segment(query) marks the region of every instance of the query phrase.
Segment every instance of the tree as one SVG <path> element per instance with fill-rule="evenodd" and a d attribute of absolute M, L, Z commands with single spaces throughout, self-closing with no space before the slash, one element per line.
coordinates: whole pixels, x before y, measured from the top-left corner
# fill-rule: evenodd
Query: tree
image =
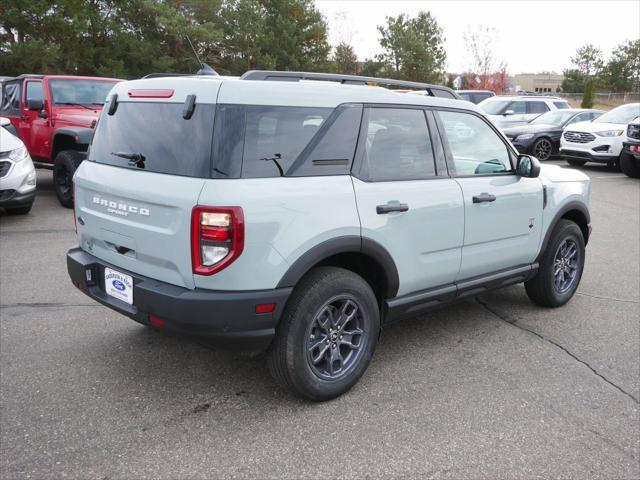
<path fill-rule="evenodd" d="M 585 85 L 585 89 L 582 100 L 581 105 L 582 108 L 593 108 L 594 99 L 595 91 L 595 81 L 592 77 L 586 81 Z"/>
<path fill-rule="evenodd" d="M 564 69 L 563 74 L 564 78 L 561 84 L 562 91 L 569 93 L 580 93 L 584 92 L 585 86 L 586 77 L 580 70 L 576 69 Z"/>
<path fill-rule="evenodd" d="M 611 58 L 604 67 L 601 73 L 603 84 L 609 89 L 618 92 L 626 92 L 634 90 L 640 90 L 640 38 L 639 40 L 629 41 L 619 45 L 616 49 L 613 50 Z"/>
<path fill-rule="evenodd" d="M 508 87 L 508 81 L 506 73 L 506 65 L 504 61 L 498 58 L 496 51 L 499 43 L 499 37 L 496 29 L 488 26 L 479 25 L 474 29 L 468 28 L 464 35 L 465 44 L 467 45 L 467 50 L 470 54 L 469 69 L 466 75 L 467 83 L 467 88 L 491 90 L 497 93 L 501 93 Z"/>
<path fill-rule="evenodd" d="M 335 48 L 333 59 L 334 66 L 337 73 L 344 74 L 356 74 L 358 69 L 357 57 L 352 46 L 345 43 L 340 43 Z"/>
<path fill-rule="evenodd" d="M 603 65 L 602 56 L 602 51 L 598 48 L 590 44 L 587 44 L 577 49 L 575 56 L 570 59 L 572 63 L 577 66 L 577 69 L 587 77 L 596 76 L 599 72 Z"/>
<path fill-rule="evenodd" d="M 364 62 L 360 70 L 359 74 L 363 76 L 376 77 L 380 77 L 384 75 L 383 70 L 384 67 L 382 63 L 374 59 L 367 58 Z"/>
<path fill-rule="evenodd" d="M 389 76 L 408 80 L 428 82 L 438 82 L 442 78 L 446 57 L 443 45 L 442 30 L 433 16 L 428 12 L 420 12 L 416 18 L 410 18 L 402 13 L 396 17 L 386 17 L 386 25 L 377 26 L 383 53 L 377 56 L 378 61 L 382 64 Z"/>

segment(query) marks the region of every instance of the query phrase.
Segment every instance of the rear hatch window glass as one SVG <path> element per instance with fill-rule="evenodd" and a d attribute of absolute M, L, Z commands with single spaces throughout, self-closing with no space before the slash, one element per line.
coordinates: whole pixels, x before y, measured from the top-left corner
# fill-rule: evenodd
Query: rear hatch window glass
<path fill-rule="evenodd" d="M 215 105 L 197 104 L 191 118 L 183 119 L 184 104 L 169 103 L 121 102 L 112 116 L 103 111 L 89 151 L 89 160 L 104 164 L 146 171 L 176 175 L 205 178 L 210 176 L 211 166 L 211 153 Z"/>

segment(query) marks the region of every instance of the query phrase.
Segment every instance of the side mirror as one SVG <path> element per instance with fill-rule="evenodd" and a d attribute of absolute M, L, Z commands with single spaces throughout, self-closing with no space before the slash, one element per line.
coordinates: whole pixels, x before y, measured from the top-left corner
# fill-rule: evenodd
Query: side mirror
<path fill-rule="evenodd" d="M 4 117 L 0 117 L 0 127 L 5 127 L 11 125 L 11 122 L 9 118 Z"/>
<path fill-rule="evenodd" d="M 507 110 L 502 114 L 505 116 L 513 115 L 515 113 L 514 110 Z"/>
<path fill-rule="evenodd" d="M 31 99 L 27 100 L 27 109 L 33 111 L 41 111 L 44 107 L 44 101 L 41 99 Z"/>
<path fill-rule="evenodd" d="M 541 168 L 540 163 L 537 158 L 527 155 L 519 155 L 518 158 L 516 170 L 516 174 L 519 176 L 529 178 L 536 178 L 539 176 Z"/>

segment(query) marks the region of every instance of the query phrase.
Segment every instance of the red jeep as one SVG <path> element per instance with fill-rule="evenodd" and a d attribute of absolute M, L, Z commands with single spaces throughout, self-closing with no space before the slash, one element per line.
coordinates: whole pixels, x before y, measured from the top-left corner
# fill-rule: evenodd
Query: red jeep
<path fill-rule="evenodd" d="M 72 177 L 77 167 L 84 158 L 104 102 L 113 85 L 122 80 L 109 78 L 48 75 L 22 75 L 18 77 L 3 80 L 1 84 L 0 99 L 0 116 L 9 117 L 12 124 L 10 128 L 25 144 L 36 167 L 53 169 L 55 192 L 61 204 L 66 207 L 73 207 Z"/>

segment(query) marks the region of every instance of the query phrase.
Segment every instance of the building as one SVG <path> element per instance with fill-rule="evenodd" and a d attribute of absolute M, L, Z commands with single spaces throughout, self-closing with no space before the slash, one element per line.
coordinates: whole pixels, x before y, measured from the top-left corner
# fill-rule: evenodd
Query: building
<path fill-rule="evenodd" d="M 513 75 L 511 83 L 515 91 L 523 91 L 541 93 L 556 93 L 561 91 L 561 86 L 564 76 L 560 74 L 552 73 L 540 73 L 536 74 L 528 73 Z"/>

